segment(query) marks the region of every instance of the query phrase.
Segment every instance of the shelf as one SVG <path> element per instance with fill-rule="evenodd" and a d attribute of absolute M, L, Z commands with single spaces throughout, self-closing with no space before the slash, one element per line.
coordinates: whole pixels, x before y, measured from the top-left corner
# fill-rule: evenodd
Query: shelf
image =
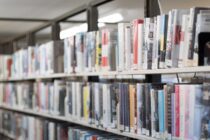
<path fill-rule="evenodd" d="M 10 139 L 15 140 L 15 136 L 12 135 L 5 131 L 1 130 L 0 133 L 2 135 Z"/>
<path fill-rule="evenodd" d="M 19 78 L 12 78 L 4 79 L 0 79 L 1 82 L 17 81 L 32 80 L 48 79 L 61 78 L 77 77 L 90 76 L 99 76 L 104 78 L 108 78 L 111 76 L 122 77 L 126 75 L 146 75 L 151 74 L 149 75 L 156 74 L 171 74 L 190 73 L 207 73 L 209 72 L 210 74 L 210 66 L 198 66 L 200 67 L 195 67 L 177 68 L 160 69 L 144 70 L 134 70 L 118 72 L 119 71 L 109 71 L 91 72 L 72 73 L 71 74 L 61 73 L 47 75 L 29 76 L 27 78 L 27 76 Z"/>
<path fill-rule="evenodd" d="M 88 124 L 84 122 L 80 121 L 76 121 L 66 117 L 58 116 L 54 116 L 50 114 L 42 113 L 37 112 L 26 109 L 22 109 L 10 107 L 5 106 L 2 105 L 1 104 L 0 109 L 16 112 L 25 114 L 33 116 L 37 116 L 50 119 L 61 121 L 63 121 L 79 125 L 87 127 L 98 130 L 107 132 L 112 133 L 118 135 L 127 137 L 132 138 L 143 140 L 157 140 L 154 138 L 143 135 L 134 134 L 126 132 L 122 132 L 118 130 L 114 129 L 107 129 L 98 127 L 94 125 Z"/>

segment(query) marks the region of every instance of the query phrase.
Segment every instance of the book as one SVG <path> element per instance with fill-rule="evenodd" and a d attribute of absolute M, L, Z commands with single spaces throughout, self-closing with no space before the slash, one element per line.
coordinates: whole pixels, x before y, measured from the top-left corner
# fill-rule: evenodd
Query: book
<path fill-rule="evenodd" d="M 65 73 L 69 73 L 74 72 L 74 68 L 75 64 L 74 66 L 75 58 L 74 54 L 75 52 L 74 53 L 75 47 L 75 36 L 71 36 L 71 37 L 64 39 L 64 71 Z"/>
<path fill-rule="evenodd" d="M 169 11 L 168 17 L 168 21 L 167 34 L 167 38 L 166 49 L 165 62 L 165 66 L 166 68 L 170 68 L 172 65 L 172 55 L 171 57 L 172 53 L 172 41 L 173 33 L 173 29 L 174 17 L 173 19 L 174 15 L 174 10 L 170 10 L 172 11 Z"/>
<path fill-rule="evenodd" d="M 180 48 L 179 54 L 178 67 L 182 67 L 186 66 L 187 54 L 188 51 L 186 45 L 187 45 L 188 29 L 187 31 L 188 27 L 189 19 L 189 15 L 184 14 L 182 17 L 181 33 Z"/>
<path fill-rule="evenodd" d="M 179 53 L 180 49 L 181 31 L 181 25 L 182 15 L 187 14 L 189 14 L 189 10 L 183 9 L 177 9 L 173 10 L 173 16 L 175 16 L 171 18 L 173 18 L 173 24 L 172 22 L 173 27 L 171 28 L 173 28 L 172 35 L 172 53 L 171 51 L 172 65 L 169 67 L 178 67 Z"/>
<path fill-rule="evenodd" d="M 133 133 L 136 131 L 136 101 L 135 103 L 136 99 L 136 89 L 135 85 L 129 85 L 129 100 L 130 98 L 129 103 L 130 103 L 129 105 L 130 109 L 128 110 L 130 110 L 129 115 L 130 113 L 130 132 Z"/>
<path fill-rule="evenodd" d="M 133 43 L 132 42 L 133 48 L 133 63 L 132 61 L 133 67 L 132 65 L 133 69 L 138 69 L 139 67 L 140 65 L 141 67 L 141 59 L 142 47 L 142 43 L 138 41 L 140 41 L 144 42 L 140 39 L 143 39 L 140 37 L 143 37 L 143 33 L 142 29 L 143 23 L 144 21 L 141 19 L 136 19 L 132 21 L 132 25 Z"/>
<path fill-rule="evenodd" d="M 209 8 L 201 7 L 192 7 L 194 8 L 190 8 L 190 18 L 188 28 L 188 37 L 187 46 L 188 50 L 187 55 L 188 53 L 187 62 L 187 66 L 193 66 L 194 53 L 195 45 L 194 47 L 195 42 L 196 26 L 197 21 L 197 17 L 198 13 L 202 10 L 209 10 Z"/>
<path fill-rule="evenodd" d="M 165 68 L 165 63 L 166 51 L 167 31 L 168 15 L 164 14 L 165 15 L 161 15 L 160 24 L 161 25 L 160 30 L 160 36 L 159 34 L 160 40 L 159 38 L 160 42 L 160 46 L 159 50 L 160 48 L 159 64 L 159 68 Z"/>
<path fill-rule="evenodd" d="M 116 70 L 116 58 L 115 56 L 116 52 L 117 40 L 117 30 L 114 28 L 106 28 L 101 31 L 102 33 L 102 64 L 101 62 L 102 70 L 108 71 L 106 70 L 111 71 Z"/>
<path fill-rule="evenodd" d="M 164 91 L 162 90 L 158 90 L 158 102 L 159 106 L 158 107 L 159 121 L 159 128 L 160 138 L 163 138 L 164 137 L 165 127 L 165 120 L 164 115 L 165 117 L 164 113 L 165 115 L 164 106 L 164 100 L 165 102 L 164 95 Z"/>
<path fill-rule="evenodd" d="M 118 49 L 119 54 L 118 56 L 119 64 L 117 69 L 118 71 L 122 71 L 125 70 L 126 66 L 125 67 L 125 63 L 126 55 L 125 57 L 126 51 L 125 52 L 126 48 L 125 49 L 126 44 L 125 40 L 126 32 L 125 34 L 126 26 L 128 26 L 131 24 L 127 23 L 118 23 L 118 45 L 119 51 Z"/>

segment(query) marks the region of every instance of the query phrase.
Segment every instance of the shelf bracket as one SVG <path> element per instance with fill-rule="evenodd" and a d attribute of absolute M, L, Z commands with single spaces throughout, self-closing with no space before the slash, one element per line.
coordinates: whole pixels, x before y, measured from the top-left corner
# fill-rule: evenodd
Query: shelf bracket
<path fill-rule="evenodd" d="M 89 5 L 87 9 L 87 19 L 88 31 L 94 31 L 98 30 L 98 10 L 96 6 L 93 6 Z"/>
<path fill-rule="evenodd" d="M 144 13 L 145 17 L 154 17 L 155 16 L 160 15 L 160 10 L 159 1 L 157 0 L 145 0 L 144 3 L 145 4 L 144 7 Z"/>
<path fill-rule="evenodd" d="M 54 22 L 53 24 L 52 22 L 52 28 L 51 35 L 51 39 L 55 41 L 58 40 L 60 40 L 60 26 L 58 22 Z"/>
<path fill-rule="evenodd" d="M 33 33 L 28 33 L 26 36 L 27 46 L 34 46 L 35 44 L 35 34 Z"/>

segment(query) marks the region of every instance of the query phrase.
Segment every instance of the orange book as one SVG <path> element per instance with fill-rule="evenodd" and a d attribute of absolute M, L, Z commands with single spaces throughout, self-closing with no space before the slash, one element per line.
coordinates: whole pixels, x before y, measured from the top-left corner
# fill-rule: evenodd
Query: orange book
<path fill-rule="evenodd" d="M 129 100 L 130 104 L 130 130 L 133 134 L 135 131 L 136 126 L 135 128 L 136 125 L 136 86 L 134 85 L 129 85 L 129 96 L 130 102 Z"/>

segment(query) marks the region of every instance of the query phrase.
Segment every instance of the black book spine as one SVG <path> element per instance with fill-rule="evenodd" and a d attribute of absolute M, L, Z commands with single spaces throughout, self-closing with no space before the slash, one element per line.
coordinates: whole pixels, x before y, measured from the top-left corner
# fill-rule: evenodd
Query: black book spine
<path fill-rule="evenodd" d="M 154 99 L 155 97 L 155 131 L 158 132 L 159 132 L 159 120 L 158 107 L 158 90 L 155 90 Z"/>
<path fill-rule="evenodd" d="M 59 93 L 59 109 L 60 115 L 64 115 L 65 105 L 64 107 L 64 102 L 66 95 L 66 88 L 64 87 L 63 86 Z"/>
<path fill-rule="evenodd" d="M 146 84 L 145 90 L 145 94 L 146 100 L 145 99 L 146 103 L 146 108 L 145 106 L 146 110 L 146 129 L 148 132 L 147 136 L 148 135 L 151 135 L 151 100 L 150 93 L 151 85 L 150 84 Z"/>
<path fill-rule="evenodd" d="M 142 93 L 142 103 L 141 116 L 142 128 L 145 129 L 146 129 L 146 101 L 145 88 L 147 86 L 143 85 L 143 86 L 142 90 L 143 88 Z"/>
<path fill-rule="evenodd" d="M 120 129 L 122 130 L 122 126 L 124 125 L 123 121 L 124 122 L 123 107 L 123 87 L 122 83 L 119 83 L 119 102 L 120 114 L 119 112 L 120 116 L 120 126 L 121 128 Z"/>
<path fill-rule="evenodd" d="M 172 94 L 173 92 L 174 94 L 174 85 L 169 85 L 168 88 L 169 86 L 168 90 L 167 101 L 168 106 L 167 107 L 168 123 L 168 127 L 167 130 L 168 128 L 168 133 L 171 134 L 172 132 L 172 108 L 171 104 L 172 100 L 171 102 L 172 96 L 171 98 Z"/>
<path fill-rule="evenodd" d="M 125 104 L 126 102 L 125 108 L 126 122 L 126 131 L 128 131 L 129 133 L 130 129 L 130 105 L 129 100 L 130 102 L 129 93 L 129 86 L 127 83 L 126 85 L 125 88 L 126 86 L 125 95 Z"/>
<path fill-rule="evenodd" d="M 72 91 L 72 87 L 71 83 L 69 83 L 67 84 L 68 88 L 67 86 L 68 90 L 68 97 L 69 95 L 68 99 L 69 113 L 72 114 L 73 112 L 73 102 L 72 98 L 73 94 Z"/>

